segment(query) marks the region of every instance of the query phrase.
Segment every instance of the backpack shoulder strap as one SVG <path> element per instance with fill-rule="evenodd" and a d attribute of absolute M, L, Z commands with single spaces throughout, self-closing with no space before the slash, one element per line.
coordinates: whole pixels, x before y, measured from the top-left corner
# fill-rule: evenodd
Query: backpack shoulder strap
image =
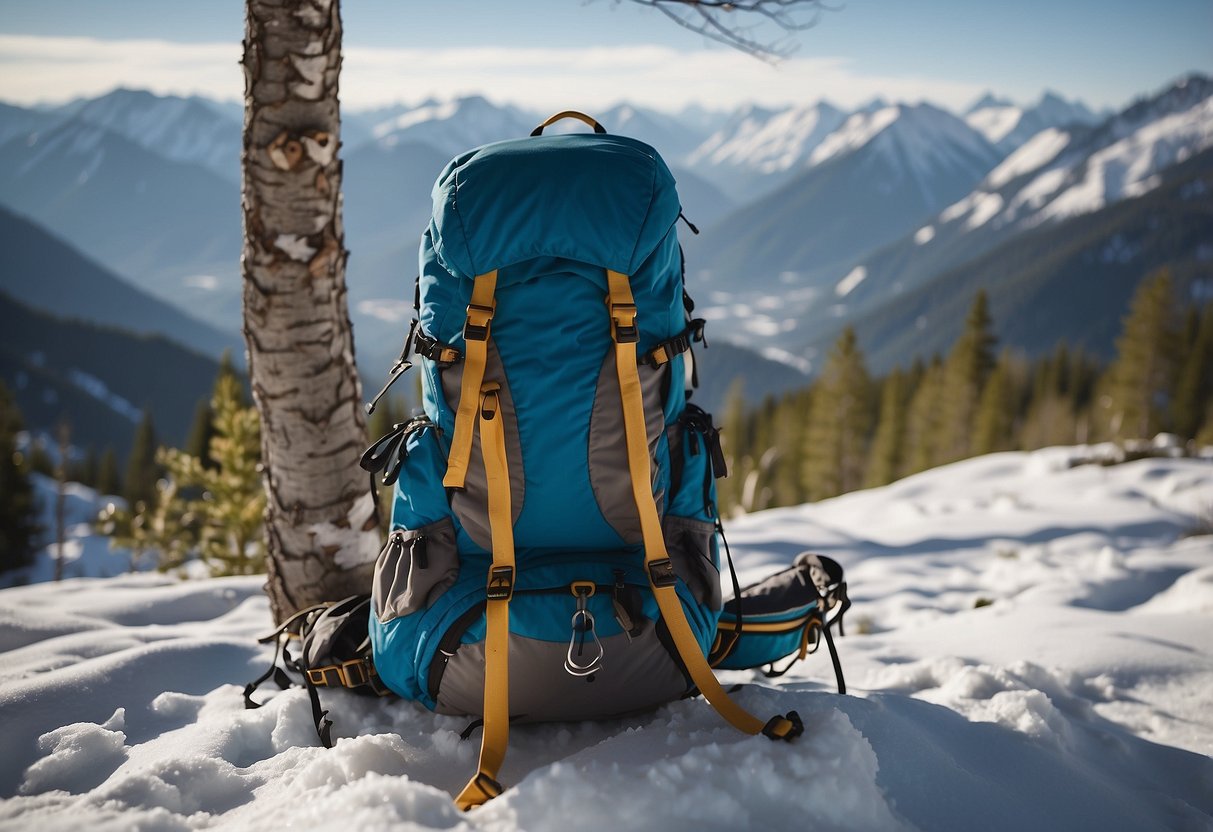
<path fill-rule="evenodd" d="M 663 619 L 666 623 L 682 661 L 698 689 L 721 716 L 740 730 L 751 735 L 761 733 L 772 739 L 791 740 L 803 732 L 803 724 L 794 710 L 784 716 L 776 715 L 765 723 L 744 710 L 731 699 L 717 680 L 691 629 L 675 589 L 675 572 L 667 551 L 653 495 L 642 394 L 637 364 L 637 345 L 639 334 L 636 322 L 636 308 L 628 276 L 607 269 L 609 294 L 608 299 L 618 378 L 621 393 L 626 443 L 633 495 L 640 519 L 645 550 L 645 567 Z"/>
<path fill-rule="evenodd" d="M 442 484 L 448 488 L 460 488 L 464 486 L 471 449 L 474 424 L 481 397 L 481 386 L 487 360 L 487 347 L 491 323 L 495 310 L 495 296 L 497 273 L 495 269 L 475 277 L 463 333 L 465 344 L 464 367 L 460 395 L 447 471 Z"/>
<path fill-rule="evenodd" d="M 504 787 L 495 779 L 505 756 L 509 730 L 509 603 L 513 593 L 515 561 L 508 462 L 497 383 L 488 382 L 478 398 L 478 424 L 488 486 L 488 505 L 493 559 L 489 571 L 486 592 L 485 679 L 483 706 L 483 733 L 477 772 L 456 799 L 459 808 L 465 810 L 480 805 L 501 793 Z"/>

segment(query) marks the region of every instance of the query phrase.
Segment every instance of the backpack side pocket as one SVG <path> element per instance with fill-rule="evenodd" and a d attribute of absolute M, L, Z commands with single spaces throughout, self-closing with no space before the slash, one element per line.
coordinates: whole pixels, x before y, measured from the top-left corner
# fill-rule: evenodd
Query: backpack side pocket
<path fill-rule="evenodd" d="M 458 577 L 459 566 L 454 525 L 448 517 L 416 529 L 398 529 L 393 531 L 376 563 L 372 593 L 376 615 L 382 624 L 429 607 L 433 600 L 452 585 Z"/>
<path fill-rule="evenodd" d="M 715 528 L 713 523 L 687 517 L 668 515 L 663 519 L 663 530 L 668 553 L 677 576 L 683 580 L 697 602 L 716 612 L 722 608 L 722 595 L 719 570 L 714 540 Z"/>

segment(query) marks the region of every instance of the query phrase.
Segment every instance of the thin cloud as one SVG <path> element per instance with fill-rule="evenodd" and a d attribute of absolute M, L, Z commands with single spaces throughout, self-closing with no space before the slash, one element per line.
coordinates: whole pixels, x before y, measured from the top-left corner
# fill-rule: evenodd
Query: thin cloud
<path fill-rule="evenodd" d="M 833 57 L 795 57 L 773 67 L 733 51 L 717 49 L 683 51 L 655 45 L 603 48 L 507 48 L 387 49 L 347 45 L 341 87 L 344 104 L 356 108 L 476 93 L 498 101 L 542 109 L 569 106 L 602 107 L 623 101 L 674 111 L 692 103 L 723 109 L 749 101 L 770 106 L 813 102 L 823 97 L 843 106 L 856 106 L 878 96 L 893 100 L 929 100 L 951 107 L 961 107 L 983 91 L 979 85 L 922 77 L 869 75 L 848 59 Z M 145 88 L 160 94 L 198 94 L 225 100 L 238 100 L 243 91 L 239 43 L 184 44 L 159 40 L 114 40 L 0 35 L 0 99 L 27 105 L 97 95 L 118 86 Z"/>

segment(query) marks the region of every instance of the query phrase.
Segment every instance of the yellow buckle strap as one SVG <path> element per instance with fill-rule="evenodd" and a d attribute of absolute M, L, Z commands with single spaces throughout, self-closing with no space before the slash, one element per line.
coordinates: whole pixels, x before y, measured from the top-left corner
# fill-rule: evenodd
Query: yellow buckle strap
<path fill-rule="evenodd" d="M 488 486 L 488 509 L 493 555 L 486 588 L 485 682 L 483 712 L 483 729 L 478 771 L 455 800 L 462 811 L 478 805 L 500 794 L 503 788 L 495 778 L 503 762 L 508 742 L 509 720 L 508 690 L 509 686 L 509 602 L 513 592 L 515 565 L 509 474 L 497 383 L 491 382 L 484 386 L 480 399 L 479 428 Z"/>
<path fill-rule="evenodd" d="M 640 519 L 645 550 L 645 564 L 660 611 L 682 660 L 698 689 L 715 709 L 734 726 L 748 734 L 761 734 L 767 725 L 734 703 L 716 679 L 687 620 L 684 610 L 676 592 L 673 569 L 669 559 L 651 486 L 651 472 L 642 392 L 637 365 L 636 339 L 630 337 L 637 332 L 634 315 L 630 320 L 622 319 L 629 307 L 635 309 L 628 276 L 607 269 L 609 294 L 608 303 L 612 317 L 612 336 L 615 343 L 616 367 L 621 394 L 625 433 L 633 495 Z M 771 733 L 782 738 L 792 733 L 779 723 Z"/>
<path fill-rule="evenodd" d="M 444 487 L 461 489 L 464 485 L 471 451 L 473 432 L 487 358 L 487 346 L 495 305 L 495 290 L 498 271 L 494 270 L 475 277 L 464 329 L 465 347 L 464 363 L 460 394 L 447 470 L 443 482 Z"/>
<path fill-rule="evenodd" d="M 314 686 L 323 687 L 331 687 L 342 686 L 348 688 L 353 688 L 369 683 L 372 672 L 368 670 L 366 659 L 354 659 L 339 664 L 308 669 L 307 673 L 309 680 Z"/>

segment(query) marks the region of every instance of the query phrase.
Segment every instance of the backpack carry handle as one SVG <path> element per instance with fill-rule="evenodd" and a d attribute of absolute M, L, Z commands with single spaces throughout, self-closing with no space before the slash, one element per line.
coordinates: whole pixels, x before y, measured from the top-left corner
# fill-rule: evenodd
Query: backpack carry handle
<path fill-rule="evenodd" d="M 600 134 L 604 134 L 607 132 L 604 127 L 593 118 L 581 112 L 568 110 L 553 115 L 540 124 L 531 132 L 530 136 L 538 136 L 542 135 L 543 129 L 557 121 L 566 118 L 574 118 L 579 120 L 592 127 L 595 133 Z"/>

